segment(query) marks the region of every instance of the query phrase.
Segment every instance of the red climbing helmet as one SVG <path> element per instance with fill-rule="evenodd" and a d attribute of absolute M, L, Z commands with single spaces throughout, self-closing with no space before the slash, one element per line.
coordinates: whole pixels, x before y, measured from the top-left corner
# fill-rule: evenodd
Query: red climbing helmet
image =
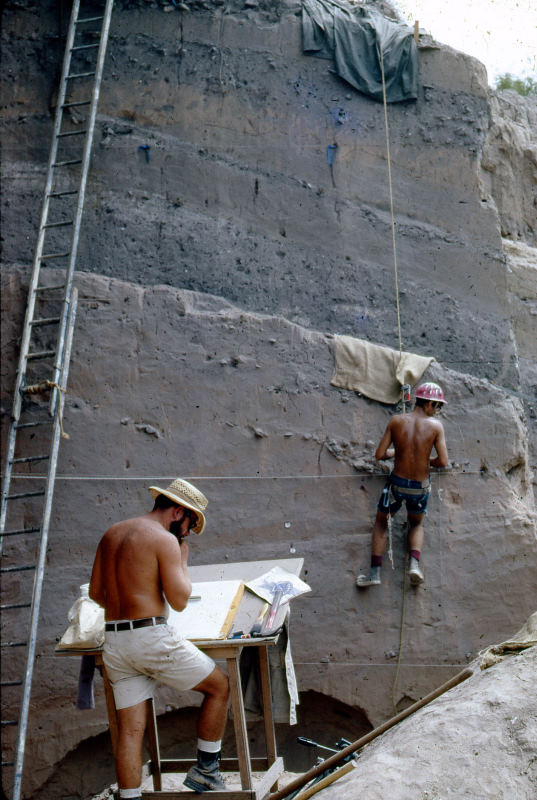
<path fill-rule="evenodd" d="M 416 399 L 420 398 L 440 403 L 445 403 L 444 393 L 441 387 L 437 384 L 433 382 L 426 382 L 417 387 L 416 394 Z"/>

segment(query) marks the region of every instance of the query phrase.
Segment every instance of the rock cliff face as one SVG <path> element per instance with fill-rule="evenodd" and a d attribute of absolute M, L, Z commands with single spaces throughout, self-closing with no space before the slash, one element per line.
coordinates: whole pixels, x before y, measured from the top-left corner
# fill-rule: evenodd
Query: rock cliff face
<path fill-rule="evenodd" d="M 87 580 L 97 539 L 111 521 L 147 509 L 147 481 L 180 473 L 194 478 L 211 499 L 212 522 L 194 552 L 198 564 L 302 555 L 312 593 L 295 602 L 293 641 L 300 688 L 347 704 L 367 725 L 391 716 L 402 597 L 403 536 L 398 522 L 394 533 L 395 571 L 386 568 L 385 586 L 358 595 L 354 575 L 368 563 L 370 527 L 383 478 L 371 455 L 392 409 L 329 385 L 333 368 L 330 333 L 345 333 L 398 348 L 383 107 L 351 89 L 330 72 L 330 63 L 301 54 L 299 2 L 206 2 L 181 13 L 169 3 L 122 2 L 115 7 L 78 262 L 80 303 L 64 426 L 72 438 L 62 444 L 29 742 L 28 798 L 58 800 L 58 787 L 39 790 L 67 752 L 105 729 L 104 699 L 82 717 L 72 708 L 78 665 L 68 658 L 60 675 L 52 651 L 80 584 Z M 407 593 L 402 657 L 394 699 L 401 707 L 443 682 L 486 644 L 507 635 L 533 608 L 536 587 L 534 477 L 537 462 L 535 325 L 537 305 L 534 102 L 489 92 L 483 66 L 466 56 L 424 39 L 420 46 L 420 97 L 388 108 L 403 342 L 404 349 L 437 357 L 427 376 L 442 383 L 450 400 L 444 416 L 453 471 L 435 477 L 425 550 L 426 588 Z M 6 88 L 2 127 L 3 352 L 2 403 L 5 432 L 46 166 L 66 19 L 62 3 L 7 2 L 1 42 Z M 330 169 L 326 147 L 336 144 L 336 158 Z M 88 789 L 70 786 L 71 795 L 85 798 Z"/>
<path fill-rule="evenodd" d="M 293 649 L 300 689 L 336 699 L 365 714 L 373 725 L 392 715 L 391 701 L 399 639 L 404 550 L 401 523 L 394 525 L 395 572 L 387 565 L 383 587 L 359 593 L 354 586 L 355 573 L 368 565 L 370 533 L 376 501 L 385 480 L 372 458 L 372 439 L 379 439 L 391 409 L 330 385 L 333 363 L 330 337 L 275 316 L 252 314 L 213 296 L 160 286 L 147 288 L 87 273 L 77 274 L 80 302 L 64 425 L 71 438 L 62 444 L 42 615 L 29 746 L 34 768 L 28 779 L 33 788 L 50 775 L 56 762 L 80 740 L 99 733 L 106 726 L 101 687 L 96 711 L 79 713 L 72 708 L 78 665 L 73 658 L 59 671 L 53 653 L 55 638 L 63 632 L 67 611 L 88 575 L 100 534 L 117 518 L 145 511 L 150 501 L 146 486 L 156 478 L 184 474 L 193 478 L 211 500 L 210 526 L 191 548 L 192 563 L 286 558 L 293 552 L 305 558 L 304 577 L 313 591 L 294 602 L 292 622 Z M 426 375 L 442 383 L 450 400 L 444 418 L 454 470 L 434 477 L 424 559 L 427 587 L 407 592 L 402 656 L 395 699 L 401 707 L 447 679 L 480 648 L 511 631 L 514 619 L 530 614 L 535 595 L 535 522 L 528 461 L 526 424 L 520 401 L 486 381 L 433 364 Z M 25 272 L 11 270 L 3 292 L 8 365 L 13 362 L 24 297 Z M 178 699 L 165 696 L 160 705 L 176 706 Z M 28 446 L 39 448 L 37 436 Z M 4 377 L 11 387 L 12 371 Z"/>

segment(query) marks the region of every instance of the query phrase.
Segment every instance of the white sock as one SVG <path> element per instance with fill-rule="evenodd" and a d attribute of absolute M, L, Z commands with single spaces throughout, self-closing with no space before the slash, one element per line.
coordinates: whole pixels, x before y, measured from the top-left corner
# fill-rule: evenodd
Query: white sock
<path fill-rule="evenodd" d="M 141 786 L 137 788 L 127 788 L 129 789 L 121 788 L 119 790 L 119 796 L 120 800 L 136 800 L 137 798 L 141 798 L 142 790 Z"/>
<path fill-rule="evenodd" d="M 198 738 L 197 746 L 198 750 L 209 753 L 216 753 L 220 752 L 221 748 L 221 740 L 215 741 L 209 741 Z"/>

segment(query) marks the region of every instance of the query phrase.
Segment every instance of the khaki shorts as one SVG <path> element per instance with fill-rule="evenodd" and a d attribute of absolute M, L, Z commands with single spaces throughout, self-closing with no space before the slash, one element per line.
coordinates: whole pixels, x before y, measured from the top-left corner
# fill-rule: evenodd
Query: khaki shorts
<path fill-rule="evenodd" d="M 215 662 L 188 640 L 184 639 L 173 629 L 166 624 L 116 632 L 106 632 L 103 653 L 103 659 L 114 693 L 116 708 L 121 709 L 135 705 L 152 697 L 157 683 L 165 684 L 181 691 L 186 691 L 192 689 L 209 676 L 215 667 Z"/>

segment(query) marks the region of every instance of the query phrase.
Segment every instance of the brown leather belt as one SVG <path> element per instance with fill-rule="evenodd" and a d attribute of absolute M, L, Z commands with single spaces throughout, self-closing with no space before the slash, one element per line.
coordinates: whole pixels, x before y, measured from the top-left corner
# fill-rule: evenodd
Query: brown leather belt
<path fill-rule="evenodd" d="M 166 624 L 167 620 L 164 616 L 143 618 L 118 622 L 109 622 L 105 623 L 105 631 L 111 631 L 116 632 L 141 628 L 164 624 Z"/>

